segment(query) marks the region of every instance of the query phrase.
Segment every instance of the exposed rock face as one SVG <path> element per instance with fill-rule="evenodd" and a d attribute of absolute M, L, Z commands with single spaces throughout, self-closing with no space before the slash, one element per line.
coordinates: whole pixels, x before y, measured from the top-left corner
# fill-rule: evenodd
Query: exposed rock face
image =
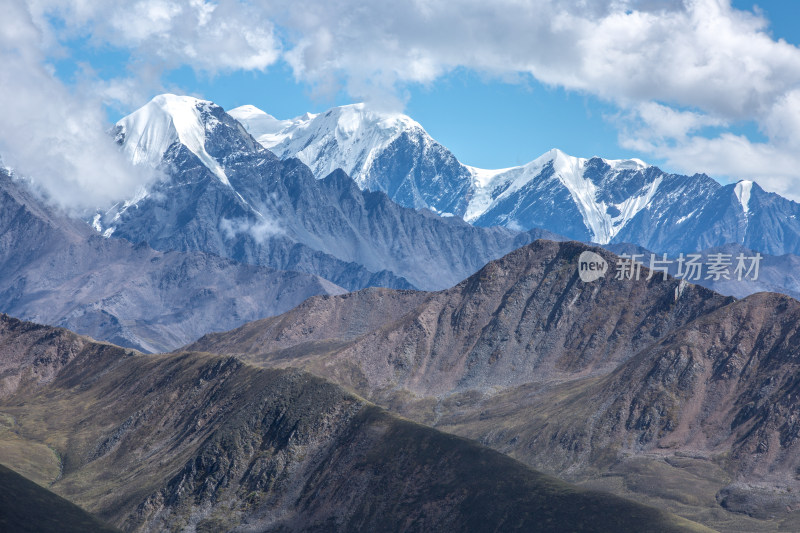
<path fill-rule="evenodd" d="M 613 279 L 615 256 L 603 251 L 613 273 L 591 285 L 578 280 L 577 259 L 586 246 L 578 243 L 557 243 L 540 240 L 493 262 L 454 288 L 423 297 L 418 293 L 396 293 L 392 298 L 409 302 L 393 306 L 399 310 L 420 302 L 402 316 L 385 315 L 385 322 L 324 359 L 327 367 L 337 362 L 360 369 L 356 382 L 365 381 L 371 391 L 400 386 L 419 394 L 438 394 L 464 390 L 486 390 L 535 382 L 543 383 L 609 372 L 654 341 L 690 321 L 731 301 L 706 289 L 674 280 L 620 281 Z M 325 326 L 328 314 L 352 314 L 351 306 L 379 308 L 388 297 L 381 292 L 358 297 L 316 299 L 282 317 L 247 325 L 232 333 L 206 336 L 191 348 L 233 353 L 238 350 L 268 361 L 274 356 L 270 352 L 310 340 L 343 339 Z M 319 335 L 297 325 L 308 322 L 323 324 Z M 247 345 L 237 345 L 235 340 L 256 334 Z"/>
<path fill-rule="evenodd" d="M 695 320 L 646 347 L 607 376 L 594 380 L 585 380 L 572 388 L 568 400 L 564 400 L 565 388 L 556 387 L 537 400 L 544 404 L 560 396 L 558 409 L 569 416 L 556 418 L 548 408 L 540 415 L 531 415 L 517 445 L 532 457 L 547 450 L 550 465 L 560 462 L 564 465 L 589 462 L 589 456 L 599 449 L 613 449 L 634 453 L 663 450 L 667 453 L 727 454 L 726 465 L 730 470 L 749 479 L 793 480 L 795 470 L 800 464 L 800 455 L 794 423 L 798 399 L 795 394 L 800 320 L 800 303 L 785 296 L 762 293 L 728 305 Z M 554 446 L 553 438 L 562 442 Z"/>
<path fill-rule="evenodd" d="M 3 384 L 0 394 L 0 416 L 14 421 L 15 437 L 34 445 L 45 443 L 58 452 L 63 471 L 50 485 L 53 491 L 127 531 L 195 530 L 200 531 L 493 531 L 497 530 L 586 531 L 631 530 L 644 522 L 657 531 L 705 531 L 701 527 L 660 511 L 602 493 L 583 490 L 538 473 L 509 458 L 469 441 L 400 419 L 322 379 L 296 370 L 256 369 L 234 358 L 191 353 L 152 357 L 89 340 L 72 333 L 0 316 L 0 338 Z"/>
<path fill-rule="evenodd" d="M 264 267 L 245 265 L 204 253 L 158 253 L 144 244 L 134 245 L 120 239 L 104 239 L 83 222 L 70 218 L 43 204 L 21 184 L 0 171 L 0 310 L 33 320 L 68 327 L 100 339 L 147 351 L 165 351 L 173 349 L 209 331 L 219 330 L 290 309 L 314 294 L 342 294 L 343 289 L 322 278 L 301 273 L 277 271 Z"/>
<path fill-rule="evenodd" d="M 215 350 L 269 366 L 298 366 L 340 382 L 406 416 L 475 439 L 538 468 L 577 480 L 593 480 L 600 474 L 622 478 L 625 488 L 616 491 L 652 499 L 723 529 L 762 530 L 772 524 L 716 514 L 717 505 L 760 520 L 775 516 L 774 510 L 783 505 L 782 521 L 798 505 L 796 472 L 800 467 L 797 422 L 800 399 L 796 390 L 800 350 L 800 303 L 786 296 L 762 292 L 738 301 L 660 274 L 648 281 L 649 270 L 642 268 L 640 281 L 613 279 L 620 260 L 608 252 L 593 250 L 609 263 L 609 275 L 588 284 L 578 278 L 576 256 L 589 249 L 582 244 L 538 241 L 494 262 L 451 290 L 435 293 L 361 294 L 357 300 L 334 297 L 312 299 L 284 316 L 250 324 L 228 333 L 207 335 L 192 348 Z M 388 316 L 381 324 L 355 320 L 353 333 L 345 331 L 351 305 L 379 310 L 392 298 L 405 300 L 408 306 L 393 305 L 404 316 Z M 701 471 L 703 498 L 693 493 Z M 652 484 L 662 482 L 675 487 L 655 492 Z M 302 326 L 314 323 L 319 316 L 320 330 Z M 723 491 L 734 480 L 742 484 Z"/>

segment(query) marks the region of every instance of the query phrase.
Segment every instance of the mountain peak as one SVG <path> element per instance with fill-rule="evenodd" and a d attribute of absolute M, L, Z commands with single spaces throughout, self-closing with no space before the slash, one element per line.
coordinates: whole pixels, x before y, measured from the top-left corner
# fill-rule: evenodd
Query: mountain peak
<path fill-rule="evenodd" d="M 378 111 L 363 103 L 355 103 L 332 108 L 320 114 L 306 113 L 293 119 L 279 120 L 253 106 L 242 106 L 231 111 L 230 115 L 239 120 L 260 144 L 269 149 L 281 158 L 296 157 L 313 169 L 316 176 L 320 178 L 340 167 L 358 182 L 360 186 L 364 186 L 367 173 L 374 158 L 403 133 L 412 131 L 426 143 L 430 139 L 418 123 L 404 114 Z"/>
<path fill-rule="evenodd" d="M 133 163 L 139 165 L 146 165 L 154 168 L 159 166 L 165 153 L 175 142 L 179 142 L 193 153 L 226 185 L 230 185 L 227 177 L 219 162 L 208 153 L 205 148 L 206 132 L 214 127 L 218 122 L 211 111 L 218 106 L 209 101 L 201 100 L 193 97 L 170 94 L 163 94 L 155 97 L 142 107 L 117 122 L 117 139 L 121 144 L 123 150 Z"/>
<path fill-rule="evenodd" d="M 352 104 L 292 120 L 290 126 L 279 132 L 261 136 L 249 126 L 250 132 L 282 159 L 296 157 L 308 165 L 319 180 L 337 168 L 345 170 L 363 190 L 383 191 L 394 201 L 408 208 L 426 208 L 441 215 L 453 214 L 478 227 L 502 226 L 516 231 L 543 228 L 568 238 L 604 244 L 630 242 L 661 252 L 678 252 L 734 242 L 777 255 L 800 249 L 800 205 L 766 194 L 755 182 L 745 181 L 724 186 L 704 174 L 684 175 L 666 172 L 637 158 L 608 159 L 595 156 L 586 158 L 572 156 L 555 147 L 528 163 L 501 169 L 488 169 L 465 165 L 450 151 L 430 137 L 421 126 L 403 114 L 381 112 L 363 104 Z M 725 217 L 729 207 L 748 218 L 749 225 Z M 778 218 L 768 214 L 767 203 L 787 215 Z M 748 227 L 770 228 L 756 231 Z"/>
<path fill-rule="evenodd" d="M 591 160 L 599 160 L 609 166 L 613 171 L 632 170 L 643 170 L 651 166 L 645 162 L 637 158 L 619 159 L 608 159 L 595 156 L 588 158 L 583 158 L 572 156 L 557 148 L 552 148 L 533 161 L 558 161 L 574 167 L 585 167 Z"/>
<path fill-rule="evenodd" d="M 272 118 L 276 118 L 257 107 L 249 104 L 245 104 L 229 111 L 229 114 L 236 112 L 244 116 L 248 115 L 259 116 L 267 116 Z"/>
<path fill-rule="evenodd" d="M 249 132 L 255 137 L 265 137 L 264 140 L 258 139 L 261 144 L 269 148 L 273 143 L 266 138 L 275 135 L 293 124 L 298 119 L 290 120 L 280 120 L 269 114 L 257 107 L 248 104 L 234 108 L 227 113 L 241 123 L 245 128 Z M 300 117 L 304 120 L 309 119 Z"/>
<path fill-rule="evenodd" d="M 473 176 L 474 194 L 464 216 L 466 220 L 474 223 L 503 204 L 520 204 L 520 196 L 531 190 L 541 190 L 547 183 L 558 184 L 568 193 L 589 232 L 589 238 L 597 243 L 606 244 L 640 211 L 648 205 L 659 187 L 660 179 L 644 181 L 621 197 L 612 198 L 608 193 L 616 176 L 625 171 L 641 172 L 650 166 L 637 159 L 610 160 L 595 157 L 588 159 L 569 155 L 557 148 L 553 148 L 525 165 L 499 170 L 486 170 L 468 167 Z M 503 222 L 510 227 L 514 227 L 514 219 L 509 215 Z M 548 177 L 548 167 L 552 167 L 552 176 Z"/>
<path fill-rule="evenodd" d="M 335 132 L 337 139 L 354 136 L 367 136 L 374 140 L 388 140 L 393 139 L 404 131 L 416 128 L 423 130 L 422 126 L 410 117 L 401 113 L 379 111 L 364 103 L 355 103 L 332 108 L 323 113 L 315 114 L 308 113 L 289 121 L 314 134 L 318 135 L 323 132 Z"/>

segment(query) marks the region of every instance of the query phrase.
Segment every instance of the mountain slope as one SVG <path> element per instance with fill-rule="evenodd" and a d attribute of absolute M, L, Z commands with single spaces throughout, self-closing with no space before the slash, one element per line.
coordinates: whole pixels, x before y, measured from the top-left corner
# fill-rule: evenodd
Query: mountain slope
<path fill-rule="evenodd" d="M 652 503 L 726 531 L 791 531 L 798 527 L 795 471 L 800 467 L 800 448 L 794 424 L 800 404 L 795 393 L 800 319 L 800 303 L 786 296 L 761 293 L 738 301 L 660 274 L 649 280 L 646 267 L 639 280 L 614 280 L 620 258 L 575 242 L 557 243 L 538 241 L 492 263 L 451 290 L 434 293 L 373 292 L 311 299 L 285 315 L 249 324 L 227 333 L 207 335 L 190 347 L 230 354 L 267 367 L 299 367 L 336 381 L 405 416 L 477 440 L 545 471 Z M 608 264 L 609 275 L 588 284 L 578 278 L 577 259 L 586 250 L 600 255 Z M 381 320 L 370 318 L 388 307 L 397 311 Z"/>
<path fill-rule="evenodd" d="M 405 115 L 380 113 L 360 104 L 334 108 L 321 114 L 280 121 L 249 105 L 231 111 L 259 141 L 282 158 L 298 157 L 309 165 L 318 179 L 338 167 L 351 174 L 361 188 L 384 191 L 400 205 L 429 208 L 439 213 L 450 213 L 483 227 L 498 225 L 522 231 L 540 227 L 572 239 L 603 244 L 630 242 L 658 252 L 693 252 L 732 243 L 773 255 L 800 254 L 800 204 L 765 191 L 750 180 L 725 186 L 704 175 L 684 176 L 666 173 L 637 159 L 617 160 L 575 158 L 555 149 L 520 167 L 492 170 L 464 166 L 448 150 L 430 137 L 419 124 Z"/>
<path fill-rule="evenodd" d="M 204 138 L 204 149 L 216 162 L 208 165 L 176 137 L 163 154 L 159 166 L 168 176 L 135 199 L 113 209 L 97 219 L 101 231 L 136 242 L 143 241 L 160 250 L 201 250 L 243 262 L 317 274 L 349 289 L 378 284 L 396 288 L 440 289 L 454 284 L 489 261 L 531 240 L 531 236 L 500 228 L 477 228 L 454 218 L 443 219 L 428 212 L 399 207 L 381 192 L 362 192 L 346 174 L 338 170 L 318 181 L 307 167 L 297 160 L 282 161 L 256 143 L 231 116 L 210 102 L 163 96 L 177 105 L 195 109 L 182 114 L 202 117 L 193 138 Z M 139 153 L 142 138 L 158 137 L 166 121 L 162 118 L 153 121 L 154 132 L 127 138 L 126 132 L 147 130 L 137 124 L 153 114 L 137 112 L 120 122 L 118 140 L 126 151 Z M 225 175 L 227 183 L 216 174 L 217 166 Z"/>
<path fill-rule="evenodd" d="M 481 403 L 481 411 L 451 410 L 442 416 L 437 427 L 471 437 L 545 471 L 562 473 L 567 479 L 588 481 L 588 486 L 615 488 L 616 493 L 648 502 L 725 531 L 793 531 L 797 529 L 798 486 L 795 474 L 800 458 L 796 427 L 798 404 L 796 392 L 799 302 L 781 295 L 757 294 L 718 310 L 691 323 L 644 350 L 604 378 L 580 379 L 544 390 L 526 387 L 510 390 Z"/>
<path fill-rule="evenodd" d="M 157 531 L 179 529 L 214 531 L 237 529 L 265 531 L 531 531 L 627 531 L 646 525 L 649 531 L 706 531 L 702 527 L 657 510 L 603 493 L 580 489 L 531 470 L 516 461 L 464 439 L 401 420 L 330 383 L 302 372 L 256 369 L 232 358 L 193 353 L 164 356 L 145 356 L 78 337 L 68 331 L 39 326 L 2 316 L 0 322 L 3 374 L 0 384 L 0 413 L 15 420 L 17 437 L 56 448 L 64 470 L 51 489 L 128 531 Z"/>
<path fill-rule="evenodd" d="M 308 114 L 291 120 L 279 121 L 253 106 L 244 106 L 231 110 L 229 114 L 241 122 L 258 141 L 282 159 L 296 157 L 306 164 L 319 179 L 340 168 L 353 178 L 361 189 L 385 192 L 394 202 L 407 207 L 432 209 L 436 212 L 460 215 L 465 210 L 471 178 L 470 172 L 459 163 L 451 153 L 431 138 L 417 122 L 402 114 L 376 113 L 361 103 L 334 108 L 319 115 Z"/>
<path fill-rule="evenodd" d="M 619 282 L 610 276 L 588 285 L 577 279 L 577 258 L 586 247 L 576 242 L 558 243 L 539 240 L 485 266 L 477 273 L 451 289 L 426 295 L 394 293 L 393 298 L 410 302 L 391 304 L 395 309 L 409 309 L 403 316 L 385 321 L 322 360 L 308 359 L 312 370 L 317 362 L 330 370 L 337 365 L 349 369 L 350 385 L 369 392 L 371 397 L 399 386 L 421 395 L 433 395 L 471 389 L 504 388 L 525 383 L 559 381 L 585 375 L 607 373 L 668 332 L 732 301 L 708 290 L 673 279 L 666 281 L 656 278 L 647 283 Z M 242 351 L 269 360 L 292 344 L 330 338 L 329 320 L 355 305 L 370 309 L 376 305 L 366 300 L 387 299 L 383 294 L 373 293 L 360 297 L 315 298 L 285 315 L 252 323 L 228 333 L 207 335 L 191 348 L 231 354 L 238 345 L 236 339 L 259 331 L 265 334 Z M 616 262 L 612 255 L 604 252 L 611 266 Z M 312 332 L 303 325 L 320 323 Z M 325 309 L 337 307 L 336 314 Z"/>
<path fill-rule="evenodd" d="M 312 295 L 345 292 L 340 288 L 321 278 L 301 273 L 277 271 L 263 267 L 237 264 L 230 260 L 202 253 L 159 253 L 142 244 L 135 246 L 123 240 L 102 238 L 83 222 L 73 219 L 42 203 L 28 191 L 25 185 L 0 171 L 0 310 L 42 322 L 69 327 L 97 338 L 149 351 L 169 351 L 211 330 L 218 330 L 288 310 Z"/>

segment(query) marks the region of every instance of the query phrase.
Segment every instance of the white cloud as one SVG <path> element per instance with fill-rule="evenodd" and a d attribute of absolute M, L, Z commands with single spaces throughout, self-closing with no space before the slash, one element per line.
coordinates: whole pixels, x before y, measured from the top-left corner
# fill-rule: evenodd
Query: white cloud
<path fill-rule="evenodd" d="M 5 162 L 19 174 L 29 177 L 45 195 L 58 204 L 78 211 L 106 206 L 115 201 L 133 196 L 138 188 L 158 178 L 158 174 L 132 167 L 120 153 L 107 132 L 109 128 L 103 105 L 110 102 L 140 105 L 161 87 L 161 75 L 165 69 L 187 64 L 211 74 L 238 69 L 263 69 L 277 59 L 279 53 L 271 25 L 262 12 L 234 0 L 211 3 L 200 1 L 141 0 L 130 2 L 102 2 L 35 0 L 11 0 L 4 3 L 0 26 L 0 101 L 4 102 L 3 126 L 0 130 L 0 152 Z M 55 76 L 47 60 L 62 57 L 70 52 L 61 44 L 63 40 L 86 36 L 100 46 L 110 45 L 131 50 L 130 77 L 101 81 L 87 65 L 73 88 L 67 87 Z"/>
<path fill-rule="evenodd" d="M 704 172 L 720 177 L 757 179 L 767 187 L 800 200 L 800 48 L 770 37 L 768 21 L 758 14 L 734 9 L 727 0 L 643 1 L 577 1 L 570 2 L 501 0 L 489 3 L 469 0 L 441 2 L 375 3 L 366 6 L 347 1 L 324 3 L 296 0 L 285 23 L 298 30 L 301 38 L 289 44 L 287 56 L 298 77 L 334 91 L 336 79 L 355 97 L 378 99 L 410 82 L 429 83 L 457 66 L 501 76 L 526 72 L 546 84 L 591 94 L 617 105 L 621 145 L 666 161 L 671 168 L 691 173 Z M 731 126 L 753 123 L 768 140 L 759 143 L 731 132 Z"/>
<path fill-rule="evenodd" d="M 298 76 L 313 82 L 339 76 L 348 87 L 373 83 L 429 82 L 449 70 L 461 66 L 494 73 L 527 72 L 546 83 L 584 91 L 618 102 L 652 100 L 701 109 L 730 117 L 748 118 L 800 81 L 800 53 L 796 47 L 772 40 L 764 31 L 767 22 L 753 14 L 732 9 L 726 0 L 688 0 L 684 2 L 627 2 L 613 1 L 573 2 L 500 0 L 489 3 L 470 0 L 396 3 L 326 2 L 298 0 L 291 2 L 286 23 L 300 34 L 300 38 L 290 44 L 288 56 Z"/>
<path fill-rule="evenodd" d="M 12 1 L 4 6 L 0 27 L 0 101 L 4 102 L 0 138 L 0 151 L 5 163 L 21 175 L 30 177 L 49 198 L 63 206 L 78 209 L 95 207 L 132 193 L 141 183 L 153 178 L 130 166 L 106 133 L 107 126 L 100 102 L 83 98 L 69 90 L 55 78 L 45 65 L 41 47 L 47 38 L 35 27 L 27 10 L 21 2 Z"/>
<path fill-rule="evenodd" d="M 776 192 L 795 201 L 800 201 L 800 185 L 798 181 L 800 165 L 800 152 L 795 148 L 775 142 L 755 142 L 742 135 L 724 132 L 715 137 L 692 136 L 670 143 L 662 141 L 654 143 L 645 138 L 630 138 L 620 137 L 622 146 L 631 149 L 656 154 L 665 160 L 667 166 L 677 172 L 682 172 L 687 174 L 706 173 L 735 180 L 744 179 L 755 179 L 765 189 Z"/>
<path fill-rule="evenodd" d="M 54 17 L 64 22 L 65 28 L 59 31 L 61 38 L 88 35 L 99 45 L 107 44 L 131 50 L 133 62 L 156 63 L 165 68 L 186 65 L 212 73 L 241 69 L 250 70 L 262 70 L 276 61 L 279 55 L 279 49 L 267 11 L 254 5 L 236 0 L 221 0 L 214 2 L 202 0 L 135 0 L 127 2 L 32 0 L 29 4 L 34 17 L 40 27 L 51 26 L 48 21 Z"/>
<path fill-rule="evenodd" d="M 276 235 L 283 234 L 283 230 L 277 221 L 271 219 L 265 218 L 259 221 L 252 221 L 245 219 L 229 219 L 223 218 L 220 222 L 220 229 L 227 240 L 234 239 L 237 235 L 245 233 L 250 235 L 258 244 L 263 244 L 269 238 Z"/>
<path fill-rule="evenodd" d="M 401 108 L 407 83 L 432 83 L 457 67 L 505 78 L 530 75 L 544 83 L 596 96 L 617 105 L 621 145 L 666 161 L 673 169 L 736 178 L 755 178 L 770 188 L 797 197 L 800 155 L 800 48 L 770 37 L 768 21 L 758 14 L 734 9 L 728 0 L 433 0 L 402 2 L 283 0 L 260 3 L 235 0 L 136 0 L 129 2 L 31 0 L 27 3 L 39 35 L 29 36 L 30 22 L 17 28 L 5 18 L 2 24 L 10 42 L 22 42 L 53 55 L 66 38 L 89 35 L 97 46 L 109 45 L 131 51 L 130 76 L 113 80 L 98 80 L 88 71 L 83 91 L 97 99 L 140 104 L 159 86 L 163 70 L 185 65 L 212 75 L 233 70 L 264 70 L 281 58 L 293 68 L 295 76 L 319 92 L 334 94 L 343 88 L 355 98 Z M 732 133 L 733 125 L 754 122 L 767 141 L 759 142 Z M 39 91 L 36 79 L 1 90 Z M 27 60 L 43 70 L 40 56 Z M 50 21 L 61 21 L 57 30 Z"/>
<path fill-rule="evenodd" d="M 755 179 L 763 187 L 800 202 L 800 91 L 794 90 L 779 98 L 764 116 L 758 118 L 758 122 L 768 141 L 753 141 L 742 135 L 723 130 L 714 136 L 705 136 L 698 130 L 707 127 L 725 128 L 729 123 L 709 115 L 688 111 L 680 111 L 655 103 L 644 103 L 620 120 L 620 145 L 626 148 L 655 155 L 665 160 L 667 166 L 676 171 L 690 174 L 703 172 L 732 180 Z"/>
<path fill-rule="evenodd" d="M 623 126 L 638 124 L 638 128 L 625 136 L 640 140 L 646 139 L 650 141 L 656 139 L 662 142 L 669 140 L 685 140 L 692 134 L 703 128 L 725 126 L 726 122 L 720 119 L 705 114 L 689 111 L 682 111 L 654 102 L 645 102 L 636 106 L 632 111 L 623 118 Z"/>

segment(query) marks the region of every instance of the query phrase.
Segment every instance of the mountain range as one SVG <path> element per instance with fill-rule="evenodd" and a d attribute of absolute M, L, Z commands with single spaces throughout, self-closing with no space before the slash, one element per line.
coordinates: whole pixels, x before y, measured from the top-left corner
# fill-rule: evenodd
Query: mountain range
<path fill-rule="evenodd" d="M 602 244 L 629 242 L 660 253 L 694 252 L 734 243 L 770 255 L 800 254 L 800 204 L 764 190 L 752 180 L 723 185 L 703 174 L 687 176 L 668 173 L 637 159 L 611 160 L 596 157 L 578 158 L 553 149 L 525 165 L 495 170 L 475 168 L 462 163 L 446 148 L 431 138 L 419 123 L 402 114 L 377 112 L 362 104 L 355 104 L 281 121 L 252 106 L 243 106 L 229 111 L 263 145 L 283 159 L 295 157 L 307 164 L 319 179 L 339 167 L 352 176 L 362 189 L 384 192 L 401 205 L 457 216 L 479 227 L 501 226 L 517 230 L 544 229 L 571 239 Z"/>
<path fill-rule="evenodd" d="M 228 354 L 267 368 L 299 368 L 330 379 L 403 416 L 481 442 L 537 468 L 570 480 L 647 502 L 724 531 L 792 531 L 798 528 L 800 449 L 797 415 L 800 405 L 797 391 L 800 302 L 782 295 L 763 293 L 736 300 L 672 277 L 621 281 L 610 275 L 588 284 L 578 278 L 578 257 L 592 251 L 613 266 L 622 260 L 607 251 L 578 243 L 537 241 L 493 262 L 450 290 L 426 293 L 374 289 L 346 295 L 315 297 L 284 315 L 251 323 L 228 333 L 207 335 L 186 349 Z"/>
<path fill-rule="evenodd" d="M 150 352 L 171 350 L 212 329 L 222 330 L 288 310 L 308 296 L 378 286 L 400 289 L 441 290 L 453 286 L 488 262 L 538 238 L 591 240 L 604 227 L 610 249 L 620 252 L 632 246 L 645 253 L 682 250 L 688 238 L 706 255 L 724 247 L 733 253 L 793 249 L 793 211 L 798 205 L 745 182 L 724 187 L 707 178 L 668 175 L 637 160 L 578 160 L 554 150 L 530 165 L 497 174 L 517 179 L 486 182 L 507 184 L 501 196 L 519 208 L 531 200 L 529 214 L 558 233 L 544 229 L 519 230 L 502 200 L 475 215 L 481 191 L 475 188 L 487 171 L 463 166 L 409 117 L 374 113 L 360 104 L 280 122 L 251 107 L 237 108 L 230 115 L 209 101 L 163 94 L 119 122 L 113 135 L 131 160 L 163 175 L 153 183 L 142 187 L 138 194 L 88 218 L 94 231 L 45 204 L 2 171 L 7 213 L 16 213 L 21 202 L 34 219 L 5 217 L 4 311 L 20 317 L 66 327 L 106 340 Z M 795 255 L 765 255 L 759 281 L 697 280 L 715 290 L 740 297 L 765 289 L 799 295 Z M 624 215 L 618 228 L 613 219 L 594 218 L 591 232 L 563 182 L 595 184 L 591 197 L 608 207 L 612 197 Z M 471 224 L 457 216 L 436 216 L 433 197 L 470 200 L 459 208 Z M 470 172 L 470 188 L 437 189 L 439 183 L 461 183 L 451 175 L 456 167 Z M 646 218 L 655 211 L 675 214 L 681 224 L 658 224 Z M 675 202 L 705 203 L 689 219 Z M 480 227 L 487 212 L 506 213 L 494 221 L 508 226 Z M 400 157 L 396 147 L 410 143 L 425 149 Z M 390 172 L 385 168 L 405 160 L 415 171 Z M 245 129 L 260 133 L 257 138 L 286 159 L 279 159 L 252 137 Z M 140 266 L 162 252 L 169 261 Z M 747 227 L 760 229 L 742 238 L 738 232 Z M 664 196 L 668 182 L 679 188 Z M 154 318 L 144 317 L 156 301 Z M 417 191 L 403 200 L 400 190 Z M 141 277 L 121 272 L 152 272 Z M 402 208 L 390 198 L 410 204 Z"/>
<path fill-rule="evenodd" d="M 211 102 L 163 94 L 117 124 L 116 140 L 135 163 L 162 170 L 166 176 L 132 198 L 94 217 L 95 228 L 105 235 L 148 244 L 158 250 L 204 251 L 245 263 L 316 274 L 350 290 L 374 285 L 398 288 L 441 289 L 453 285 L 485 264 L 547 232 L 520 233 L 502 228 L 478 228 L 456 218 L 440 218 L 429 211 L 399 207 L 382 192 L 363 191 L 340 169 L 317 181 L 307 166 L 295 159 L 281 160 L 257 143 L 237 121 Z"/>
<path fill-rule="evenodd" d="M 279 271 L 265 267 L 243 264 L 201 252 L 157 252 L 143 243 L 133 244 L 122 239 L 106 239 L 97 234 L 88 224 L 60 212 L 31 193 L 26 183 L 0 169 L 0 299 L 3 311 L 27 319 L 71 328 L 96 338 L 151 352 L 170 351 L 212 330 L 221 331 L 253 320 L 291 309 L 313 294 L 340 294 L 346 290 L 322 278 L 304 273 Z"/>
<path fill-rule="evenodd" d="M 673 176 L 637 160 L 575 159 L 555 149 L 524 167 L 495 172 L 462 165 L 408 116 L 373 112 L 362 104 L 339 107 L 324 113 L 281 122 L 249 105 L 227 113 L 211 102 L 163 94 L 117 124 L 116 138 L 133 162 L 162 170 L 167 178 L 140 190 L 140 194 L 96 215 L 92 222 L 100 233 L 146 243 L 159 250 L 199 250 L 242 262 L 318 275 L 350 291 L 370 286 L 435 290 L 451 287 L 489 261 L 537 238 L 591 240 L 611 246 L 631 243 L 652 252 L 702 252 L 728 245 L 767 254 L 764 272 L 775 271 L 765 283 L 697 281 L 727 294 L 744 296 L 765 288 L 796 295 L 797 280 L 782 266 L 795 260 L 784 252 L 795 249 L 793 223 L 798 204 L 765 192 L 752 182 L 723 186 L 705 176 Z M 444 201 L 463 207 L 445 212 Z M 521 225 L 519 212 L 534 218 Z M 245 132 L 248 128 L 268 151 Z"/>
<path fill-rule="evenodd" d="M 453 286 L 491 260 L 535 239 L 593 238 L 580 220 L 570 194 L 561 190 L 559 201 L 548 195 L 570 167 L 599 183 L 594 199 L 614 196 L 628 220 L 607 246 L 614 251 L 639 250 L 645 254 L 675 249 L 669 243 L 693 235 L 678 224 L 660 229 L 640 217 L 673 201 L 713 202 L 685 221 L 705 236 L 693 242 L 706 254 L 721 248 L 706 248 L 717 241 L 733 253 L 792 248 L 792 209 L 797 205 L 744 182 L 730 187 L 735 202 L 717 214 L 712 206 L 722 202 L 724 187 L 707 178 L 667 175 L 639 161 L 575 160 L 556 150 L 525 168 L 513 187 L 538 189 L 524 194 L 537 205 L 530 213 L 553 218 L 548 225 L 561 233 L 538 229 L 521 232 L 510 228 L 473 226 L 457 216 L 439 216 L 424 207 L 421 184 L 452 183 L 445 168 L 467 168 L 473 177 L 485 172 L 463 166 L 409 117 L 373 113 L 360 104 L 279 122 L 252 107 L 238 108 L 229 115 L 212 103 L 192 98 L 163 94 L 118 123 L 114 135 L 131 160 L 163 174 L 154 184 L 141 187 L 138 194 L 88 218 L 94 230 L 45 204 L 3 171 L 5 214 L 4 287 L 5 311 L 21 317 L 70 328 L 112 342 L 151 352 L 173 349 L 211 330 L 222 330 L 288 310 L 308 296 L 378 286 L 401 289 L 441 290 Z M 714 289 L 740 298 L 763 289 L 799 295 L 795 255 L 765 256 L 758 281 L 697 280 Z M 411 136 L 425 150 L 404 155 L 415 170 L 411 174 L 378 171 L 375 161 L 389 158 Z M 279 159 L 247 133 L 246 128 L 264 132 L 257 138 L 285 157 L 299 143 L 308 147 L 294 155 L 311 163 L 311 170 L 297 158 Z M 745 218 L 752 224 L 774 225 L 739 240 L 762 239 L 750 247 L 736 243 Z M 668 182 L 694 187 L 690 195 L 662 194 Z M 548 166 L 561 169 L 558 179 L 527 171 Z M 417 200 L 401 199 L 398 191 L 415 189 Z M 652 189 L 647 203 L 635 199 L 643 187 Z M 629 248 L 635 242 L 651 242 L 653 248 Z M 474 200 L 462 209 L 469 220 Z M 388 195 L 415 207 L 399 207 Z M 13 217 L 22 204 L 25 216 Z M 329 169 L 333 171 L 321 179 L 313 179 Z M 780 239 L 780 246 L 765 242 Z"/>
<path fill-rule="evenodd" d="M 0 460 L 47 485 L 51 491 L 125 531 L 506 531 L 625 531 L 645 525 L 651 532 L 709 531 L 668 513 L 602 492 L 578 488 L 535 471 L 510 458 L 471 441 L 401 419 L 327 381 L 297 370 L 258 369 L 234 358 L 195 353 L 150 356 L 93 341 L 64 330 L 27 323 L 1 315 L 0 326 Z M 13 513 L 0 510 L 0 522 L 24 527 L 47 523 L 58 512 L 100 525 L 71 505 L 0 466 L 0 503 L 8 490 L 27 497 L 15 501 Z M 38 514 L 21 506 L 38 497 Z"/>
<path fill-rule="evenodd" d="M 125 530 L 516 530 L 634 530 L 645 522 L 653 531 L 705 530 L 674 515 L 725 531 L 800 530 L 797 368 L 800 302 L 769 290 L 799 295 L 797 204 L 746 181 L 723 186 L 705 175 L 678 176 L 636 160 L 580 159 L 554 149 L 524 166 L 491 171 L 464 165 L 408 116 L 374 112 L 362 103 L 280 121 L 249 105 L 227 112 L 210 101 L 163 94 L 116 124 L 112 137 L 129 160 L 152 174 L 135 195 L 76 219 L 41 199 L 9 168 L 0 172 L 0 310 L 26 320 L 71 328 L 79 334 L 0 315 L 0 460 L 43 489 L 0 469 L 0 491 L 9 484 L 80 520 L 99 520 Z M 613 275 L 631 255 L 697 253 L 707 261 L 715 254 L 763 256 L 759 280 L 699 279 L 713 290 L 662 274 L 623 279 Z M 609 269 L 593 282 L 579 276 L 579 258 L 587 254 Z"/>

